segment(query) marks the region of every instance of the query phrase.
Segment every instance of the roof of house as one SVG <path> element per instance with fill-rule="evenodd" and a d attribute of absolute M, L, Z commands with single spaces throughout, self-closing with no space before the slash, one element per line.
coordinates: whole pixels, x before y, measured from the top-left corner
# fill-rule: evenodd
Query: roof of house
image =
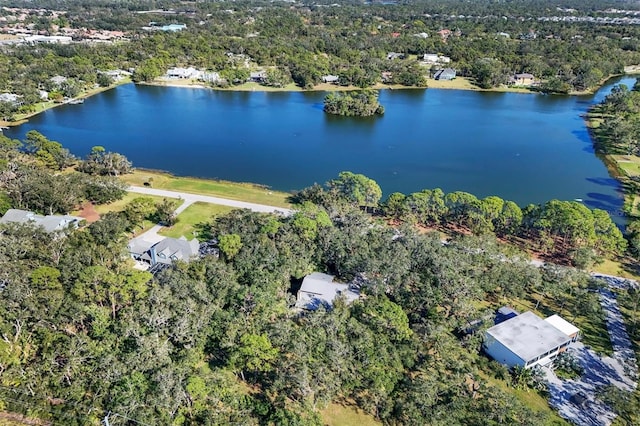
<path fill-rule="evenodd" d="M 529 73 L 517 73 L 516 75 L 515 73 L 515 78 L 520 79 L 534 79 L 534 75 L 533 75 Z"/>
<path fill-rule="evenodd" d="M 84 219 L 79 217 L 68 215 L 59 216 L 57 215 L 49 215 L 45 216 L 36 214 L 34 212 L 17 209 L 9 209 L 0 220 L 0 223 L 31 223 L 36 226 L 42 226 L 46 232 L 51 232 L 64 229 L 71 224 L 76 224 Z"/>
<path fill-rule="evenodd" d="M 570 340 L 568 336 L 555 327 L 532 312 L 526 312 L 488 329 L 486 333 L 494 338 L 525 362 L 533 359 L 565 343 Z"/>
<path fill-rule="evenodd" d="M 568 336 L 572 336 L 576 334 L 580 331 L 577 327 L 567 321 L 558 315 L 552 315 L 544 320 L 549 323 L 562 332 Z"/>
<path fill-rule="evenodd" d="M 298 293 L 296 307 L 310 309 L 316 309 L 321 305 L 326 305 L 331 306 L 335 298 L 342 294 L 346 299 L 347 303 L 351 303 L 359 297 L 359 292 L 351 287 L 347 284 L 333 282 L 334 276 L 318 272 L 314 272 L 304 278 L 302 285 Z"/>
<path fill-rule="evenodd" d="M 187 261 L 190 258 L 198 254 L 199 250 L 199 243 L 197 239 L 195 239 L 188 241 L 183 237 L 179 239 L 167 237 L 151 247 L 155 250 L 157 255 L 164 255 L 164 259 L 168 261 L 183 260 Z"/>

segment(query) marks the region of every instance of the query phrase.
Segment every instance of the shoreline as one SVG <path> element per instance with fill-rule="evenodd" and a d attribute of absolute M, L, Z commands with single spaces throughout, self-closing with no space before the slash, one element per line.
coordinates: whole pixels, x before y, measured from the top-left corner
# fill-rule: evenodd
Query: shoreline
<path fill-rule="evenodd" d="M 413 86 L 405 86 L 397 84 L 390 84 L 378 83 L 370 87 L 364 89 L 356 86 L 341 86 L 329 83 L 321 83 L 310 89 L 303 89 L 293 83 L 287 85 L 279 88 L 264 86 L 254 82 L 248 82 L 240 85 L 227 87 L 216 87 L 207 85 L 198 80 L 188 79 L 167 79 L 161 78 L 148 82 L 139 82 L 135 84 L 163 87 L 206 89 L 218 91 L 245 92 L 326 92 L 347 91 L 364 90 L 368 89 L 373 90 L 420 90 L 431 89 L 462 90 L 482 92 L 511 93 L 520 93 L 535 94 L 540 92 L 524 87 L 502 86 L 489 89 L 483 89 L 473 84 L 468 78 L 462 77 L 458 77 L 452 80 L 444 81 L 427 78 L 427 86 L 423 87 Z"/>
<path fill-rule="evenodd" d="M 355 86 L 339 86 L 329 83 L 321 83 L 310 89 L 303 89 L 293 83 L 288 84 L 287 86 L 278 88 L 265 86 L 253 82 L 249 82 L 225 88 L 209 86 L 197 80 L 189 79 L 177 80 L 157 79 L 150 82 L 135 82 L 127 78 L 113 84 L 108 87 L 100 87 L 83 92 L 74 99 L 86 99 L 97 94 L 113 89 L 119 86 L 131 83 L 148 86 L 204 89 L 219 91 L 242 92 L 315 92 L 322 91 L 326 92 L 364 90 Z M 443 81 L 427 78 L 427 87 L 421 87 L 383 84 L 379 83 L 366 89 L 377 90 L 424 90 L 428 89 L 445 90 L 459 90 L 481 92 L 530 94 L 541 94 L 541 92 L 527 87 L 517 86 L 508 86 L 504 85 L 488 89 L 484 89 L 474 85 L 467 77 L 457 77 L 452 80 Z M 51 101 L 36 104 L 36 111 L 19 115 L 15 121 L 8 121 L 0 120 L 0 127 L 14 127 L 24 124 L 31 118 L 41 113 L 59 106 L 68 104 L 68 102 L 56 103 Z M 574 91 L 562 96 L 582 96 L 593 95 L 605 85 L 610 79 L 630 75 L 640 75 L 640 65 L 625 67 L 625 73 L 612 75 L 601 80 L 597 86 L 590 90 L 578 92 Z"/>
<path fill-rule="evenodd" d="M 0 120 L 0 127 L 15 127 L 24 124 L 31 118 L 41 113 L 60 106 L 69 104 L 69 101 L 57 103 L 53 101 L 47 101 L 36 104 L 36 111 L 17 115 L 16 121 L 8 121 Z M 77 100 L 84 100 L 95 95 L 115 88 L 121 85 L 127 84 L 133 82 L 129 79 L 124 79 L 107 87 L 99 87 L 82 92 L 76 97 L 72 99 Z"/>

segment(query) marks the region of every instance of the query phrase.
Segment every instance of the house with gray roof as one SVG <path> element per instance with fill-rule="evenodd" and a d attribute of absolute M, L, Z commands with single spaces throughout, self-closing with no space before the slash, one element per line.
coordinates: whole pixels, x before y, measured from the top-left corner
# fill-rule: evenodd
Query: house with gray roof
<path fill-rule="evenodd" d="M 577 336 L 577 328 L 560 317 L 555 315 L 545 320 L 530 311 L 525 313 L 515 316 L 488 329 L 485 333 L 483 345 L 484 351 L 495 360 L 511 368 L 517 366 L 525 368 L 531 368 L 537 365 L 546 365 L 550 363 L 574 341 Z"/>
<path fill-rule="evenodd" d="M 148 264 L 151 266 L 158 264 L 164 264 L 169 265 L 178 260 L 187 262 L 198 255 L 200 245 L 197 239 L 189 241 L 182 237 L 179 239 L 167 237 L 159 241 L 149 241 L 141 237 L 130 240 L 128 245 L 130 254 L 134 259 Z"/>
<path fill-rule="evenodd" d="M 451 80 L 455 78 L 456 76 L 456 72 L 454 69 L 450 68 L 444 68 L 446 69 L 439 70 L 435 73 L 434 78 L 436 80 Z"/>
<path fill-rule="evenodd" d="M 61 231 L 69 227 L 76 228 L 83 218 L 69 215 L 39 215 L 33 212 L 19 209 L 9 209 L 0 220 L 0 224 L 16 223 L 27 224 L 31 224 L 37 227 L 42 227 L 47 232 Z"/>
<path fill-rule="evenodd" d="M 334 276 L 318 272 L 314 272 L 304 278 L 300 289 L 298 292 L 295 307 L 308 310 L 315 310 L 323 305 L 328 308 L 332 307 L 334 300 L 338 297 L 344 297 L 347 303 L 351 303 L 360 297 L 359 291 L 353 285 L 335 282 Z"/>

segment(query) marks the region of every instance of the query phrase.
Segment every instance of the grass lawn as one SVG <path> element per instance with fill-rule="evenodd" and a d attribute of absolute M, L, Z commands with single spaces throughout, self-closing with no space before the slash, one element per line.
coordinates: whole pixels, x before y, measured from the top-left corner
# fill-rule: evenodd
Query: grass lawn
<path fill-rule="evenodd" d="M 122 199 L 109 204 L 97 205 L 95 206 L 95 210 L 100 214 L 104 214 L 110 212 L 119 212 L 124 210 L 125 206 L 133 200 L 137 198 L 151 198 L 154 202 L 158 202 L 162 201 L 165 197 L 146 195 L 136 193 L 128 192 Z M 169 198 L 176 202 L 176 207 L 180 206 L 183 202 L 183 200 L 173 198 Z"/>
<path fill-rule="evenodd" d="M 640 176 L 640 157 L 632 155 L 609 155 L 610 158 L 614 160 L 623 171 L 629 176 Z"/>
<path fill-rule="evenodd" d="M 554 409 L 550 407 L 547 399 L 534 390 L 529 391 L 514 388 L 509 386 L 506 381 L 498 379 L 488 374 L 484 371 L 480 371 L 479 374 L 483 380 L 509 394 L 516 396 L 521 403 L 530 409 L 537 412 L 544 412 L 548 414 L 551 420 L 548 424 L 563 426 L 568 426 L 571 425 L 567 421 L 560 417 Z"/>
<path fill-rule="evenodd" d="M 631 261 L 626 262 L 624 261 L 619 261 L 611 260 L 607 259 L 602 263 L 598 265 L 593 268 L 593 272 L 598 272 L 604 274 L 618 276 L 631 279 L 640 280 L 640 267 L 636 264 Z"/>
<path fill-rule="evenodd" d="M 279 207 L 291 207 L 286 198 L 291 194 L 271 190 L 265 187 L 248 183 L 238 183 L 216 180 L 210 180 L 188 177 L 177 177 L 166 173 L 144 170 L 135 170 L 134 173 L 122 176 L 123 181 L 131 185 L 143 186 L 145 182 L 150 182 L 153 188 L 185 192 L 189 193 L 213 196 Z"/>
<path fill-rule="evenodd" d="M 210 222 L 212 218 L 219 215 L 223 215 L 234 209 L 232 207 L 196 202 L 184 210 L 178 217 L 178 222 L 170 228 L 162 228 L 159 234 L 168 237 L 179 238 L 184 236 L 189 240 L 194 238 L 195 224 Z"/>
<path fill-rule="evenodd" d="M 329 426 L 380 426 L 383 424 L 358 408 L 335 403 L 331 403 L 325 409 L 320 412 L 323 423 Z"/>

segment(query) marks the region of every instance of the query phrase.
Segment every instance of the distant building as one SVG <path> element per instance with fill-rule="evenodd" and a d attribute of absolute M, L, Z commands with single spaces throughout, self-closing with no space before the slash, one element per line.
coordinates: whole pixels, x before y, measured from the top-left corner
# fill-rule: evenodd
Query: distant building
<path fill-rule="evenodd" d="M 20 100 L 21 96 L 13 93 L 1 93 L 0 96 L 0 102 L 9 103 L 13 105 L 18 105 L 22 103 Z"/>
<path fill-rule="evenodd" d="M 59 86 L 63 83 L 67 81 L 67 77 L 57 75 L 51 78 L 50 77 L 50 81 L 56 85 Z"/>
<path fill-rule="evenodd" d="M 157 242 L 149 241 L 141 237 L 131 239 L 128 246 L 130 254 L 133 259 L 146 263 L 151 266 L 158 264 L 171 264 L 178 260 L 187 262 L 194 257 L 198 256 L 200 244 L 196 239 L 188 241 L 183 237 L 179 239 L 167 237 Z"/>
<path fill-rule="evenodd" d="M 166 73 L 166 77 L 171 78 L 187 79 L 194 78 L 199 78 L 201 72 L 192 67 L 184 68 L 179 67 L 175 67 L 169 69 Z"/>
<path fill-rule="evenodd" d="M 266 79 L 267 75 L 266 71 L 261 71 L 251 72 L 250 75 L 249 80 L 253 82 L 259 83 L 263 83 Z"/>
<path fill-rule="evenodd" d="M 452 61 L 449 57 L 437 54 L 424 54 L 423 57 L 423 62 L 425 62 L 429 64 L 442 64 L 449 63 Z"/>
<path fill-rule="evenodd" d="M 532 312 L 524 312 L 486 330 L 483 345 L 484 351 L 495 360 L 510 367 L 519 366 L 525 368 L 549 364 L 575 340 L 578 336 L 577 328 L 556 315 L 544 320 Z"/>
<path fill-rule="evenodd" d="M 528 86 L 534 84 L 535 80 L 535 79 L 534 75 L 527 73 L 517 73 L 519 74 L 514 74 L 514 76 L 510 79 L 510 83 L 515 85 Z"/>
<path fill-rule="evenodd" d="M 445 68 L 445 69 L 437 71 L 434 76 L 434 79 L 439 80 L 451 80 L 455 78 L 456 76 L 456 72 L 454 69 L 450 68 Z"/>
<path fill-rule="evenodd" d="M 507 39 L 511 37 L 509 33 L 503 32 L 499 32 L 497 35 L 501 37 L 507 38 Z"/>
<path fill-rule="evenodd" d="M 297 295 L 296 307 L 309 310 L 315 310 L 322 306 L 331 307 L 335 299 L 340 296 L 343 296 L 348 304 L 358 299 L 360 295 L 358 290 L 352 285 L 334 282 L 334 277 L 325 273 L 314 272 L 304 278 L 302 285 Z"/>
<path fill-rule="evenodd" d="M 322 76 L 322 79 L 323 83 L 338 83 L 339 79 L 339 76 L 333 75 L 324 75 L 326 76 Z"/>
<path fill-rule="evenodd" d="M 413 36 L 425 39 L 429 37 L 429 34 L 425 32 L 420 32 L 422 33 L 413 34 Z"/>
<path fill-rule="evenodd" d="M 36 35 L 32 35 L 24 38 L 24 42 L 32 44 L 40 43 L 63 44 L 68 44 L 72 42 L 72 37 L 68 36 L 52 36 Z"/>
<path fill-rule="evenodd" d="M 198 79 L 204 82 L 212 83 L 216 83 L 221 81 L 221 78 L 218 72 L 208 72 L 204 71 L 206 72 L 201 72 L 200 77 L 199 75 Z"/>
<path fill-rule="evenodd" d="M 390 52 L 387 54 L 387 58 L 388 60 L 403 59 L 405 58 L 405 54 L 401 53 L 394 52 Z"/>
<path fill-rule="evenodd" d="M 154 22 L 152 22 L 148 25 L 150 26 L 142 27 L 144 30 L 151 31 L 177 32 L 187 28 L 188 27 L 184 24 L 175 24 L 163 25 L 161 26 Z"/>
<path fill-rule="evenodd" d="M 15 209 L 9 209 L 0 220 L 0 224 L 16 223 L 27 224 L 31 224 L 38 227 L 42 227 L 47 232 L 61 231 L 67 228 L 76 228 L 83 218 L 69 215 L 49 215 L 43 216 L 30 211 Z"/>

